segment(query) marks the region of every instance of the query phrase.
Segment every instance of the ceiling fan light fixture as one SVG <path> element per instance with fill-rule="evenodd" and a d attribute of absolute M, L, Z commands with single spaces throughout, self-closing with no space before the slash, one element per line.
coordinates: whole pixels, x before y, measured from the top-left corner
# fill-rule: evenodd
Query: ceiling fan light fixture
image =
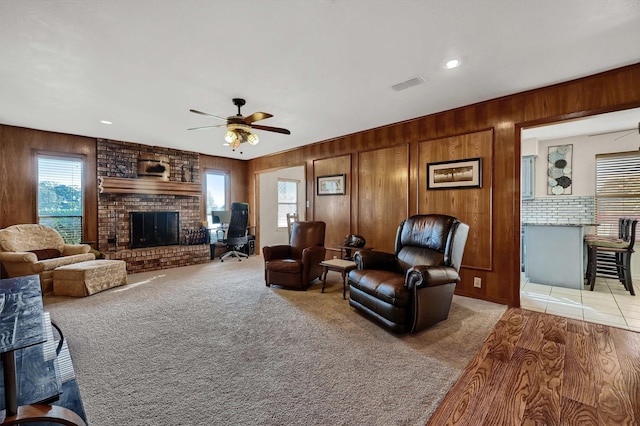
<path fill-rule="evenodd" d="M 232 130 L 227 130 L 224 138 L 227 143 L 231 144 L 235 142 L 238 138 L 236 132 Z"/>
<path fill-rule="evenodd" d="M 250 133 L 248 136 L 248 140 L 249 144 L 253 145 L 257 145 L 259 143 L 259 139 L 258 135 L 254 133 Z"/>
<path fill-rule="evenodd" d="M 188 110 L 196 114 L 209 116 L 226 121 L 226 131 L 224 135 L 224 146 L 230 146 L 235 149 L 239 147 L 242 143 L 248 142 L 252 145 L 259 144 L 259 135 L 252 133 L 252 123 L 261 120 L 273 117 L 273 115 L 265 112 L 256 112 L 248 116 L 244 117 L 241 112 L 241 107 L 246 103 L 244 99 L 234 97 L 233 102 L 238 108 L 238 115 L 230 116 L 225 118 L 215 115 L 193 109 Z M 255 125 L 259 130 L 269 131 L 288 135 L 291 133 L 288 129 L 259 125 Z M 216 127 L 223 127 L 223 124 L 208 126 L 191 128 L 187 130 L 193 130 Z"/>

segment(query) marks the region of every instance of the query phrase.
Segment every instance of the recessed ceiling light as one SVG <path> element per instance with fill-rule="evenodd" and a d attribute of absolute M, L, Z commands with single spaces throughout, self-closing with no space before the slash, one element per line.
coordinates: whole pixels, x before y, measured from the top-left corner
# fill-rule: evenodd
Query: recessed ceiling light
<path fill-rule="evenodd" d="M 447 61 L 444 66 L 447 69 L 452 69 L 458 67 L 460 64 L 460 60 L 456 59 L 452 59 L 452 60 Z"/>
<path fill-rule="evenodd" d="M 103 124 L 107 124 L 109 125 L 114 124 L 110 121 L 106 120 L 102 120 L 99 122 Z"/>

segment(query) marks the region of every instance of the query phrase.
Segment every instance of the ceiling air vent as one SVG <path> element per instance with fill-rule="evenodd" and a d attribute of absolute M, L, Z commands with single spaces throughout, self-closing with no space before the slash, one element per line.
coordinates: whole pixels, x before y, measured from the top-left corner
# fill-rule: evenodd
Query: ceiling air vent
<path fill-rule="evenodd" d="M 419 76 L 410 79 L 406 81 L 393 85 L 392 88 L 397 91 L 400 91 L 408 88 L 411 87 L 419 85 L 425 82 L 425 78 Z"/>

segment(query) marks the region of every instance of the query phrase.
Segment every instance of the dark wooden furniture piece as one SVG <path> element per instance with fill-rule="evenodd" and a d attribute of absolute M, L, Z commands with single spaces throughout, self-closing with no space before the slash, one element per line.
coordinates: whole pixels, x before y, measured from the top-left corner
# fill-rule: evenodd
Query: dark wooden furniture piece
<path fill-rule="evenodd" d="M 469 230 L 469 226 L 452 216 L 435 214 L 428 215 L 416 215 L 402 221 L 396 230 L 395 249 L 394 254 L 376 251 L 358 251 L 355 256 L 357 269 L 350 271 L 348 277 L 350 288 L 349 304 L 377 322 L 397 333 L 416 332 L 447 318 L 456 284 L 460 280 L 459 271 Z"/>
<path fill-rule="evenodd" d="M 311 282 L 322 275 L 323 269 L 319 264 L 324 260 L 326 252 L 324 245 L 326 224 L 320 221 L 312 221 L 302 222 L 293 222 L 290 244 L 286 245 L 263 246 L 263 253 L 265 264 L 265 280 L 267 287 L 273 284 L 295 289 L 306 290 Z"/>
<path fill-rule="evenodd" d="M 59 424 L 84 426 L 86 418 L 75 380 L 69 380 L 70 359 L 66 342 L 56 345 L 53 336 L 48 315 L 44 312 L 39 277 L 34 275 L 0 280 L 0 351 L 2 359 L 3 393 L 2 404 L 4 409 L 0 414 L 0 424 L 9 425 L 31 423 L 40 421 Z M 58 405 L 50 405 L 55 401 Z"/>
<path fill-rule="evenodd" d="M 326 277 L 329 270 L 340 272 L 342 276 L 343 292 L 343 299 L 346 299 L 346 277 L 349 272 L 350 271 L 356 268 L 355 262 L 347 260 L 341 259 L 331 259 L 320 262 L 320 264 L 323 268 L 323 279 L 322 292 L 323 294 L 326 284 Z"/>

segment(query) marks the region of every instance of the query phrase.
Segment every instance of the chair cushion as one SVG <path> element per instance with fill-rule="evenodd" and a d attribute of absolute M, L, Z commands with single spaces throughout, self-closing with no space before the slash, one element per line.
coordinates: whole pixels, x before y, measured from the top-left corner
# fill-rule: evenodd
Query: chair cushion
<path fill-rule="evenodd" d="M 42 260 L 51 259 L 60 257 L 61 253 L 58 249 L 42 249 L 38 250 L 31 250 L 30 252 L 34 253 L 39 261 Z"/>
<path fill-rule="evenodd" d="M 392 271 L 378 270 L 354 270 L 349 273 L 349 281 L 350 285 L 355 287 L 366 293 L 395 306 L 406 306 L 409 300 L 410 294 L 409 290 L 405 287 L 405 276 Z"/>
<path fill-rule="evenodd" d="M 588 246 L 590 247 L 594 246 L 602 248 L 625 249 L 629 247 L 630 243 L 626 241 L 615 239 L 610 240 L 595 240 L 587 241 Z"/>
<path fill-rule="evenodd" d="M 276 272 L 288 273 L 297 274 L 301 273 L 302 269 L 302 263 L 300 260 L 290 259 L 280 259 L 278 260 L 273 260 L 266 262 L 265 267 L 268 270 Z"/>

